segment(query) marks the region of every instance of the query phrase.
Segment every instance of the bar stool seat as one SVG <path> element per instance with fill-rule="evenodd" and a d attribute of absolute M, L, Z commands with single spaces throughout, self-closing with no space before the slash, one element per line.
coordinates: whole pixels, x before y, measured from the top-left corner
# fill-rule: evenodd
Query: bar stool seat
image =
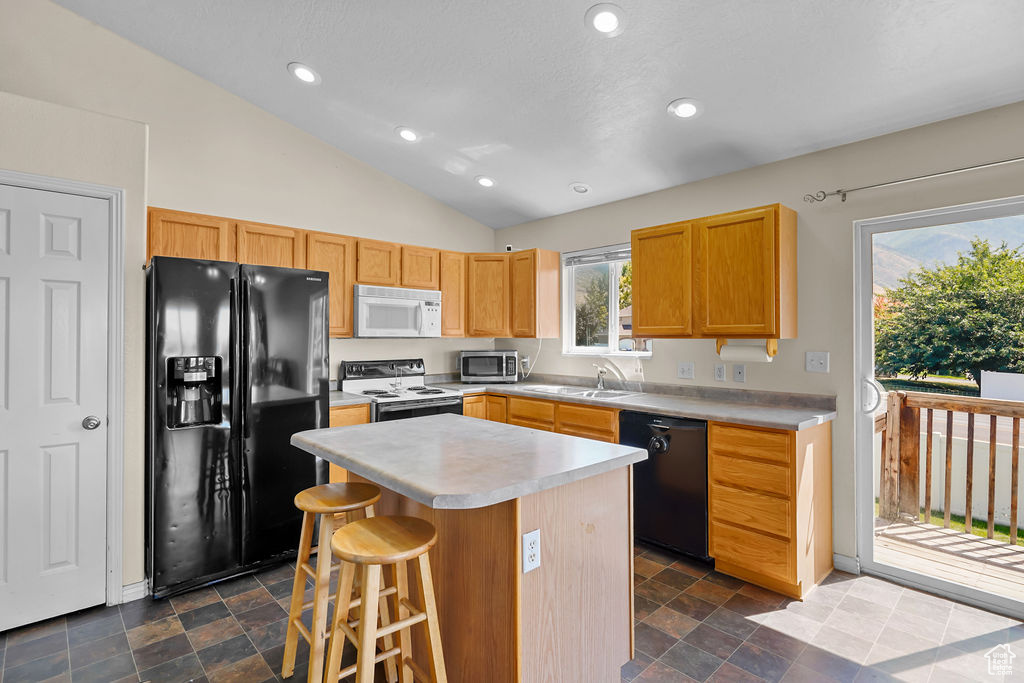
<path fill-rule="evenodd" d="M 294 502 L 295 506 L 304 512 L 319 514 L 334 514 L 363 509 L 377 502 L 381 496 L 380 488 L 370 483 L 331 483 L 308 488 L 295 495 Z"/>
<path fill-rule="evenodd" d="M 385 516 L 368 519 L 335 533 L 330 544 L 334 555 L 342 560 L 356 564 L 393 564 L 415 558 L 426 552 L 436 543 L 437 535 L 434 526 L 425 520 L 413 517 L 393 517 Z"/>
<path fill-rule="evenodd" d="M 335 532 L 331 540 L 331 551 L 342 561 L 330 637 L 330 653 L 324 681 L 330 683 L 355 673 L 357 683 L 372 683 L 376 664 L 383 661 L 387 666 L 397 663 L 399 682 L 428 681 L 435 683 L 447 683 L 441 640 L 428 551 L 437 542 L 437 532 L 432 524 L 420 518 L 381 516 L 354 521 Z M 421 624 L 426 627 L 425 647 L 429 673 L 413 661 L 411 627 Z M 408 561 L 416 562 L 419 593 L 419 606 L 409 600 Z M 346 639 L 356 647 L 356 664 L 341 669 L 342 654 Z M 391 567 L 395 585 L 382 590 L 382 570 L 385 565 Z M 395 622 L 388 624 L 387 596 L 394 595 Z M 360 598 L 356 598 L 352 590 L 359 570 Z M 350 612 L 358 606 L 359 618 L 350 622 Z M 383 650 L 378 653 L 377 639 L 383 639 Z M 397 645 L 390 643 L 391 635 L 397 636 Z"/>
<path fill-rule="evenodd" d="M 369 519 L 374 515 L 373 505 L 381 498 L 381 490 L 377 486 L 367 483 L 331 483 L 308 488 L 295 495 L 294 505 L 304 513 L 297 557 L 282 666 L 282 678 L 289 678 L 294 672 L 298 641 L 300 634 L 310 645 L 309 680 L 319 681 L 322 677 L 327 626 L 327 613 L 330 602 L 335 596 L 330 595 L 331 555 L 329 550 L 331 535 L 346 521 L 345 516 L 363 511 Z M 314 529 L 318 518 L 320 525 L 319 541 L 315 568 L 310 562 L 313 546 Z M 304 602 L 307 575 L 314 580 L 314 592 L 312 601 Z M 302 621 L 303 611 L 311 607 L 313 611 L 311 628 L 307 630 Z M 393 681 L 396 677 L 393 668 L 388 678 Z M 382 617 L 387 620 L 387 610 L 382 610 Z"/>

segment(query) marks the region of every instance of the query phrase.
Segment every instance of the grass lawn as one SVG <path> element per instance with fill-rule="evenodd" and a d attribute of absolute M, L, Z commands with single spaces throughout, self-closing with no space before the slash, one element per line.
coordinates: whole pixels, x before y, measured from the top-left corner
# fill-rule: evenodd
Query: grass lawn
<path fill-rule="evenodd" d="M 1009 525 L 994 524 L 993 540 L 1010 544 Z M 987 537 L 987 520 L 974 518 L 972 522 L 971 534 L 982 537 Z M 950 528 L 962 532 L 966 531 L 965 516 L 951 514 L 950 521 Z M 940 527 L 944 526 L 944 512 L 933 511 L 926 522 Z M 1016 545 L 1024 545 L 1024 529 L 1018 527 Z M 924 515 L 924 509 L 921 508 L 918 520 Z M 874 513 L 878 514 L 878 504 L 876 500 Z"/>

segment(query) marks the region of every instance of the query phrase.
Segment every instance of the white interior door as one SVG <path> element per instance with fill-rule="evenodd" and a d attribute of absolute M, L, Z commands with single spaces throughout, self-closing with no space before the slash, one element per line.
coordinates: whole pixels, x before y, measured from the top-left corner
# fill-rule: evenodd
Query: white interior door
<path fill-rule="evenodd" d="M 110 218 L 107 200 L 0 184 L 0 631 L 105 602 L 106 552 L 108 247 Z"/>

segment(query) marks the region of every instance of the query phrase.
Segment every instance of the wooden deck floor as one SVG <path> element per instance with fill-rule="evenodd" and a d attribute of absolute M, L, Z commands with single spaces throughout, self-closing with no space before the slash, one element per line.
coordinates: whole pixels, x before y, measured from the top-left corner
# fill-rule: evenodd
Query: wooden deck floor
<path fill-rule="evenodd" d="M 1002 595 L 1015 600 L 1024 601 L 1024 546 L 1013 546 L 997 541 L 919 522 L 876 520 L 874 554 L 875 561 L 933 576 Z"/>

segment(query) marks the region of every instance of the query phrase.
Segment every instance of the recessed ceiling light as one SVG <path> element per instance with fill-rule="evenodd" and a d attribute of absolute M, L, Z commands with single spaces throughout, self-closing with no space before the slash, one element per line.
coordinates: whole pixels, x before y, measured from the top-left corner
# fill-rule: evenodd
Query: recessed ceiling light
<path fill-rule="evenodd" d="M 620 35 L 623 30 L 623 12 L 621 8 L 611 3 L 601 3 L 591 7 L 585 14 L 585 25 L 608 37 L 614 37 Z"/>
<path fill-rule="evenodd" d="M 492 178 L 485 176 L 477 176 L 475 179 L 477 183 L 483 187 L 488 188 L 495 186 L 495 182 Z"/>
<path fill-rule="evenodd" d="M 579 194 L 584 194 L 589 193 L 591 189 L 590 186 L 584 183 L 574 182 L 570 183 L 569 187 L 574 193 Z"/>
<path fill-rule="evenodd" d="M 299 80 L 308 84 L 318 84 L 321 80 L 320 75 L 310 67 L 304 64 L 297 62 L 288 63 L 288 70 Z"/>
<path fill-rule="evenodd" d="M 419 134 L 415 131 L 407 127 L 399 127 L 395 129 L 398 135 L 404 140 L 408 142 L 416 142 L 420 138 Z"/>
<path fill-rule="evenodd" d="M 703 110 L 703 105 L 697 100 L 690 98 L 681 98 L 670 102 L 667 108 L 669 113 L 680 118 L 693 118 L 699 115 Z"/>

